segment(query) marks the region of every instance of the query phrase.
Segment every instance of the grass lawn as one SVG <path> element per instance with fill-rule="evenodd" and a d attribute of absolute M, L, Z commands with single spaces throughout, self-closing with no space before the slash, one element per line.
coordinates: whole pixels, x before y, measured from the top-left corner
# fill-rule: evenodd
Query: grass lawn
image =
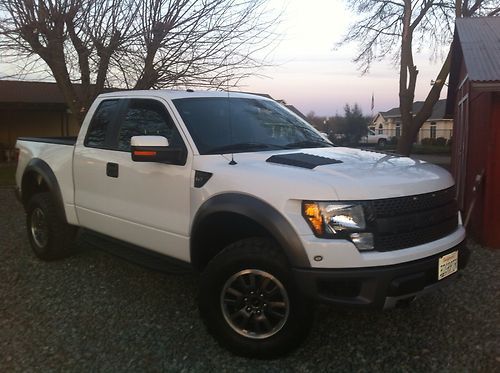
<path fill-rule="evenodd" d="M 0 164 L 0 186 L 8 186 L 15 185 L 15 177 L 16 165 L 14 164 Z"/>

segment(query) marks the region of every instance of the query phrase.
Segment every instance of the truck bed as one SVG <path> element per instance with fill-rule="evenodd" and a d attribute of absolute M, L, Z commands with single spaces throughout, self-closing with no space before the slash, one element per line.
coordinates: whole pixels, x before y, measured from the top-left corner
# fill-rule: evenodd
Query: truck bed
<path fill-rule="evenodd" d="M 19 137 L 18 140 L 23 141 L 38 142 L 55 144 L 62 145 L 67 145 L 74 146 L 76 142 L 77 138 L 78 137 L 71 137 L 67 136 L 69 137 Z"/>
<path fill-rule="evenodd" d="M 76 142 L 76 137 L 19 137 L 16 143 L 16 147 L 19 151 L 18 166 L 16 172 L 16 182 L 18 187 L 22 189 L 22 184 L 23 176 L 27 167 L 44 167 L 52 172 L 60 189 L 65 210 L 68 220 L 75 215 L 72 207 L 74 200 L 73 173 L 72 168 L 74 147 Z M 71 223 L 75 224 L 75 220 L 70 220 Z"/>

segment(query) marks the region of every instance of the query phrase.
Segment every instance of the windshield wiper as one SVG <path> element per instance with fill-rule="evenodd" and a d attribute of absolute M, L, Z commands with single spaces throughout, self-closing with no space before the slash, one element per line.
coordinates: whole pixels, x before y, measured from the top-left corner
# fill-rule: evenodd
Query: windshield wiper
<path fill-rule="evenodd" d="M 292 149 L 290 148 L 303 148 L 324 147 L 333 147 L 334 145 L 328 142 L 319 140 L 303 140 L 305 141 L 300 141 L 292 143 L 286 144 L 286 148 Z"/>
<path fill-rule="evenodd" d="M 218 154 L 226 152 L 235 152 L 249 150 L 274 149 L 285 149 L 286 147 L 278 145 L 272 144 L 259 143 L 249 142 L 241 142 L 243 143 L 230 144 L 213 148 L 206 153 L 211 154 Z"/>

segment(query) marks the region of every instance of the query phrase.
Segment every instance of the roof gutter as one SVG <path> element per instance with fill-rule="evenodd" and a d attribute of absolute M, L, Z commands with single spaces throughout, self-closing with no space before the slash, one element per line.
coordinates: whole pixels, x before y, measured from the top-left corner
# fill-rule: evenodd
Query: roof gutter
<path fill-rule="evenodd" d="M 482 91 L 500 91 L 500 81 L 489 82 L 485 82 L 471 81 L 471 87 Z"/>

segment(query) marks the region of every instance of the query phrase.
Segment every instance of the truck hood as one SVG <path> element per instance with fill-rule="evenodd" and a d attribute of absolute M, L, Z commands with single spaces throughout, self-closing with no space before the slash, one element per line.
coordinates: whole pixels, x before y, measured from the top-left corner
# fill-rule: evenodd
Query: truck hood
<path fill-rule="evenodd" d="M 214 177 L 218 174 L 227 179 L 236 180 L 246 185 L 265 182 L 267 186 L 283 191 L 293 189 L 292 194 L 298 198 L 315 199 L 359 200 L 388 198 L 420 194 L 431 192 L 451 187 L 454 183 L 450 174 L 443 168 L 426 162 L 404 157 L 371 151 L 340 147 L 328 148 L 298 149 L 283 151 L 244 153 L 233 154 L 237 165 L 226 167 L 214 167 Z M 268 161 L 271 156 L 293 154 L 301 153 L 325 158 L 338 161 L 337 163 L 319 165 L 311 169 L 298 166 L 275 163 Z M 226 166 L 227 159 L 231 159 L 231 155 L 209 157 L 218 157 L 218 163 L 222 160 Z"/>
<path fill-rule="evenodd" d="M 315 149 L 311 154 L 337 159 L 343 163 L 318 166 L 315 170 L 333 183 L 339 199 L 368 199 L 387 198 L 426 193 L 451 187 L 454 183 L 453 179 L 448 171 L 438 166 L 422 161 L 400 156 L 348 148 L 329 148 L 325 149 Z"/>

